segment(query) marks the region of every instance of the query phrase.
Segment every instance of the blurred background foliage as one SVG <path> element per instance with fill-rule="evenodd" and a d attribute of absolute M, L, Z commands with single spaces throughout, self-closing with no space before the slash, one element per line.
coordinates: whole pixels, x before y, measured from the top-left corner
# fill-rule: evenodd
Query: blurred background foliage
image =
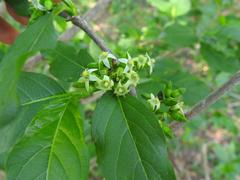
<path fill-rule="evenodd" d="M 123 56 L 128 52 L 133 56 L 148 53 L 157 60 L 152 79 L 143 80 L 138 87 L 138 92 L 157 92 L 162 86 L 158 83 L 170 80 L 177 86 L 186 88 L 184 98 L 186 110 L 203 98 L 210 92 L 225 83 L 232 74 L 240 69 L 240 0 L 114 0 L 109 8 L 98 21 L 92 24 L 96 32 L 105 40 L 115 54 Z M 187 180 L 211 179 L 218 180 L 240 180 L 240 88 L 233 89 L 233 90 L 205 112 L 187 123 L 183 128 L 175 132 L 175 138 L 169 140 L 169 152 L 174 165 L 178 179 Z M 77 52 L 85 47 L 95 60 L 100 52 L 98 48 L 81 30 L 67 45 L 70 51 Z M 87 104 L 82 112 L 86 119 L 85 132 L 93 157 L 95 153 L 90 137 L 90 128 L 89 119 L 94 106 Z M 97 2 L 93 0 L 75 0 L 75 4 L 82 15 Z M 47 58 L 38 63 L 36 67 L 27 71 L 41 72 L 49 75 L 49 67 L 46 63 L 52 60 Z M 0 14 L 19 31 L 23 31 L 24 27 L 15 22 L 5 11 L 2 2 L 0 8 Z M 60 18 L 55 20 L 55 26 L 59 34 L 72 26 Z M 92 179 L 101 179 L 94 158 L 91 163 L 91 171 Z M 9 46 L 0 43 L 0 60 Z"/>

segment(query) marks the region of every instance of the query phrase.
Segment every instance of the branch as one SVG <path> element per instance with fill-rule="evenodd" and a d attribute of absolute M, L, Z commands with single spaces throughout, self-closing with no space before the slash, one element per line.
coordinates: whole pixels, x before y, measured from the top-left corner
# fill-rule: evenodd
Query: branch
<path fill-rule="evenodd" d="M 185 114 L 188 120 L 194 117 L 205 110 L 211 105 L 218 101 L 224 94 L 228 92 L 234 87 L 240 83 L 240 71 L 239 71 L 233 75 L 228 81 L 219 88 L 214 91 L 210 94 L 204 99 L 195 105 L 191 110 L 186 113 Z M 175 122 L 170 126 L 174 129 L 177 129 L 182 126 L 182 123 Z"/>
<path fill-rule="evenodd" d="M 83 15 L 83 19 L 84 19 L 89 22 L 90 21 L 94 21 L 98 20 L 99 16 L 103 13 L 105 12 L 105 11 L 108 7 L 112 1 L 113 0 L 99 0 L 96 5 L 92 8 L 85 14 Z M 68 41 L 74 37 L 79 31 L 79 28 L 75 26 L 73 26 L 73 27 L 69 29 L 61 35 L 59 39 L 64 42 Z"/>
<path fill-rule="evenodd" d="M 112 1 L 113 0 L 99 0 L 98 3 L 85 14 L 82 16 L 88 21 L 96 21 L 103 12 L 105 12 L 105 11 Z M 75 26 L 74 26 L 62 34 L 58 39 L 64 42 L 68 41 L 74 37 L 79 31 L 79 28 Z M 32 70 L 36 63 L 40 62 L 42 59 L 42 58 L 41 54 L 37 54 L 29 59 L 27 63 L 25 64 L 24 69 L 27 70 Z"/>
<path fill-rule="evenodd" d="M 186 117 L 190 119 L 208 108 L 209 106 L 213 104 L 218 100 L 227 92 L 231 90 L 232 88 L 240 83 L 240 71 L 234 75 L 224 84 L 219 88 L 214 91 L 209 95 L 208 94 L 207 98 L 196 104 L 190 111 L 186 113 Z"/>
<path fill-rule="evenodd" d="M 73 17 L 66 13 L 67 12 L 63 12 L 59 15 L 70 21 L 76 26 L 83 30 L 96 44 L 97 45 L 98 45 L 101 50 L 107 52 L 111 52 L 111 51 L 106 45 L 102 39 L 93 31 L 85 19 L 80 17 L 73 16 Z"/>

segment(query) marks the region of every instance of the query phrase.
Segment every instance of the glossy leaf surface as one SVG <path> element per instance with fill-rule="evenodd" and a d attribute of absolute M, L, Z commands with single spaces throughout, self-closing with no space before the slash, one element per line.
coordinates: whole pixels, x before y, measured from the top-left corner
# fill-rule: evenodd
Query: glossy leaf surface
<path fill-rule="evenodd" d="M 54 50 L 49 50 L 47 53 L 49 57 L 52 61 L 50 65 L 50 72 L 57 78 L 64 81 L 70 82 L 78 80 L 82 71 L 86 68 L 87 64 L 93 61 L 92 57 L 88 54 L 87 50 L 83 49 L 78 52 L 74 47 L 65 44 L 60 42 L 58 42 L 57 46 Z"/>
<path fill-rule="evenodd" d="M 117 98 L 109 94 L 103 97 L 98 104 L 93 119 L 93 136 L 96 142 L 98 162 L 103 173 L 107 180 L 121 180 L 125 179 L 140 180 L 153 180 L 158 179 L 171 180 L 175 179 L 174 171 L 168 159 L 168 154 L 163 133 L 155 116 L 139 101 L 136 98 L 128 96 L 125 98 Z"/>
<path fill-rule="evenodd" d="M 88 153 L 84 141 L 82 124 L 77 107 L 71 103 L 71 99 L 59 99 L 52 102 L 45 106 L 34 118 L 31 124 L 27 129 L 25 135 L 18 144 L 15 145 L 8 158 L 6 166 L 6 171 L 8 175 L 7 180 L 30 180 L 34 179 L 43 180 L 72 180 L 87 179 L 88 171 Z"/>
<path fill-rule="evenodd" d="M 32 119 L 39 110 L 52 99 L 57 98 L 61 94 L 65 93 L 63 89 L 53 80 L 47 76 L 35 73 L 22 73 L 19 80 L 17 87 L 18 92 L 22 106 L 20 111 L 16 117 L 12 122 L 5 126 L 0 129 L 0 154 L 5 154 L 19 139 L 24 133 L 27 126 L 31 123 Z"/>

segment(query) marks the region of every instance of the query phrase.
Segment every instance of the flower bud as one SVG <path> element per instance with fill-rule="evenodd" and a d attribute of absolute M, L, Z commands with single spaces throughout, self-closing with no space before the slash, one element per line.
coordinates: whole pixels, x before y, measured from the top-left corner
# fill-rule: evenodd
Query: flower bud
<path fill-rule="evenodd" d="M 47 10 L 51 10 L 53 6 L 52 0 L 45 0 L 44 3 L 44 5 Z"/>
<path fill-rule="evenodd" d="M 168 98 L 163 100 L 163 103 L 168 106 L 173 106 L 177 104 L 178 103 L 177 99 L 170 97 Z"/>
<path fill-rule="evenodd" d="M 187 120 L 184 114 L 183 114 L 179 111 L 174 111 L 170 113 L 171 116 L 174 120 L 179 121 L 186 121 Z"/>
<path fill-rule="evenodd" d="M 175 91 L 174 89 L 171 93 L 171 96 L 175 98 L 179 97 L 181 94 L 181 93 L 177 88 Z"/>
<path fill-rule="evenodd" d="M 172 90 L 170 89 L 165 89 L 164 92 L 164 96 L 167 98 L 171 96 Z"/>
<path fill-rule="evenodd" d="M 87 79 L 88 79 L 90 74 L 87 69 L 82 72 L 82 77 L 86 78 Z"/>

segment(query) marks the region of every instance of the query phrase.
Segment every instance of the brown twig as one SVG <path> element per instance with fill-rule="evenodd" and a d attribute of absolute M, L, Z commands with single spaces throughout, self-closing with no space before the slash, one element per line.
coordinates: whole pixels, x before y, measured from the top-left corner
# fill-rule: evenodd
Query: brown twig
<path fill-rule="evenodd" d="M 239 71 L 233 75 L 228 81 L 219 88 L 214 91 L 210 94 L 204 99 L 198 103 L 189 111 L 185 113 L 185 114 L 188 120 L 194 117 L 205 110 L 210 106 L 220 99 L 224 94 L 228 92 L 234 87 L 240 83 L 240 71 Z M 174 130 L 176 130 L 184 124 L 176 122 L 170 125 Z"/>
<path fill-rule="evenodd" d="M 73 17 L 71 16 L 67 13 L 66 12 L 62 12 L 60 15 L 66 19 L 70 21 L 76 26 L 83 30 L 99 47 L 102 51 L 111 52 L 111 51 L 106 45 L 102 39 L 95 33 L 89 25 L 86 20 L 80 17 L 73 16 Z"/>
<path fill-rule="evenodd" d="M 203 166 L 205 178 L 205 180 L 211 180 L 210 175 L 210 170 L 208 162 L 208 144 L 203 144 L 202 149 L 202 156 Z"/>
<path fill-rule="evenodd" d="M 99 0 L 96 5 L 92 8 L 86 13 L 83 16 L 83 20 L 84 18 L 87 22 L 94 21 L 98 20 L 99 16 L 103 13 L 105 13 L 105 11 L 108 7 L 111 4 L 112 0 Z M 60 40 L 65 42 L 70 40 L 71 39 L 79 32 L 79 28 L 75 26 L 73 26 L 73 27 L 69 29 L 65 32 L 59 37 Z"/>
<path fill-rule="evenodd" d="M 224 94 L 232 89 L 232 88 L 240 83 L 240 71 L 234 75 L 224 84 L 219 88 L 217 89 L 209 95 L 208 95 L 206 99 L 204 99 L 200 102 L 195 105 L 191 110 L 186 113 L 186 117 L 190 119 L 208 108 L 211 105 L 221 98 Z"/>

